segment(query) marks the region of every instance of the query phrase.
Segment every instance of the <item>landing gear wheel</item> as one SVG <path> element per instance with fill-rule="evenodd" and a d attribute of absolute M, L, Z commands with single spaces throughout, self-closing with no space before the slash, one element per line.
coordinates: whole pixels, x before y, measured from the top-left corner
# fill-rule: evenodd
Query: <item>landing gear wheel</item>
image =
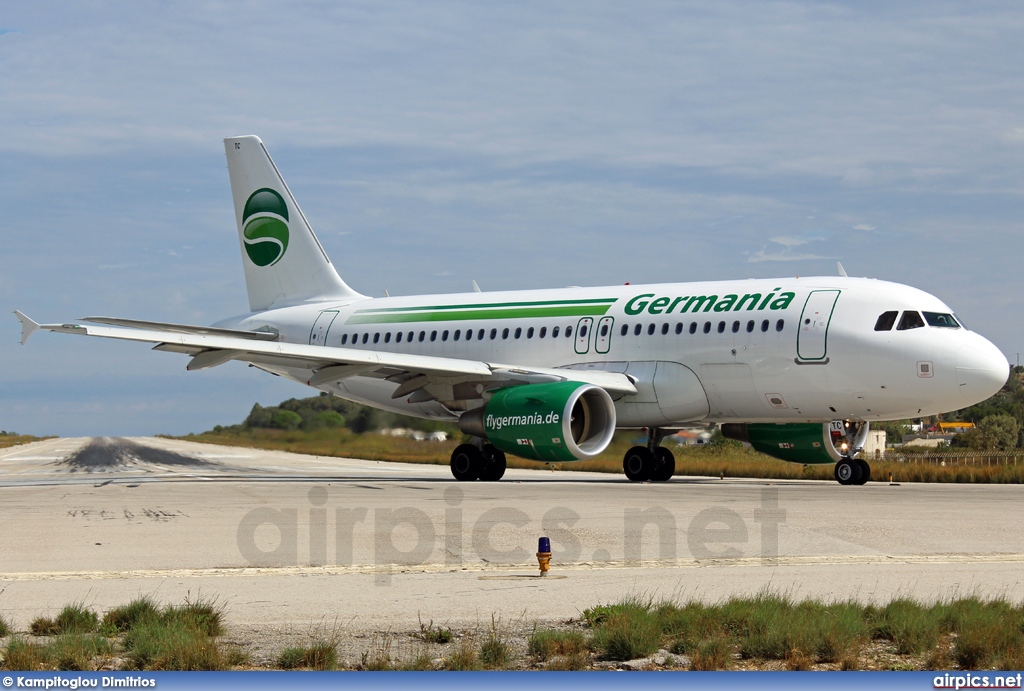
<path fill-rule="evenodd" d="M 869 463 L 862 459 L 856 459 L 856 463 L 861 471 L 860 477 L 856 484 L 861 485 L 865 485 L 870 479 L 871 471 Z"/>
<path fill-rule="evenodd" d="M 504 452 L 490 444 L 485 444 L 482 450 L 482 463 L 479 474 L 479 479 L 483 481 L 499 481 L 502 477 L 506 469 L 506 457 Z"/>
<path fill-rule="evenodd" d="M 454 450 L 451 457 L 450 466 L 452 473 L 456 480 L 463 481 L 472 481 L 477 479 L 484 462 L 484 456 L 480 449 L 471 444 L 462 444 Z"/>
<path fill-rule="evenodd" d="M 669 480 L 675 472 L 675 458 L 671 451 L 662 447 L 658 447 L 654 450 L 655 466 L 650 477 L 651 480 L 657 482 L 664 482 Z"/>
<path fill-rule="evenodd" d="M 834 470 L 835 479 L 842 485 L 848 485 L 857 484 L 861 477 L 862 473 L 861 469 L 856 460 L 848 458 L 844 458 L 836 463 Z"/>
<path fill-rule="evenodd" d="M 636 482 L 641 482 L 649 480 L 656 466 L 656 462 L 654 454 L 646 447 L 641 446 L 637 446 L 629 449 L 625 455 L 623 461 L 623 469 L 626 476 L 629 480 Z"/>

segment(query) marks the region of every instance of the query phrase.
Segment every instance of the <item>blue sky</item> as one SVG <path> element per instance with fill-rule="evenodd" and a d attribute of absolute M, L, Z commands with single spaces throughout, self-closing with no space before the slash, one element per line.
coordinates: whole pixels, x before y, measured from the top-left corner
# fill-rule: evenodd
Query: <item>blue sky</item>
<path fill-rule="evenodd" d="M 839 259 L 850 274 L 904 282 L 938 295 L 1013 360 L 1024 344 L 1020 315 L 1024 245 L 1024 10 L 1019 3 L 640 2 L 636 3 L 166 3 L 150 2 L 56 3 L 8 3 L 0 15 L 0 231 L 6 248 L 0 279 L 0 304 L 48 322 L 99 314 L 201 324 L 244 311 L 247 306 L 221 139 L 255 133 L 263 139 L 346 282 L 369 295 L 465 291 L 475 278 L 484 290 L 734 278 L 832 274 Z M 66 435 L 182 433 L 240 421 L 255 400 L 268 405 L 309 390 L 234 364 L 186 374 L 185 359 L 141 346 L 41 333 L 22 348 L 17 320 L 0 320 L 0 429 Z"/>

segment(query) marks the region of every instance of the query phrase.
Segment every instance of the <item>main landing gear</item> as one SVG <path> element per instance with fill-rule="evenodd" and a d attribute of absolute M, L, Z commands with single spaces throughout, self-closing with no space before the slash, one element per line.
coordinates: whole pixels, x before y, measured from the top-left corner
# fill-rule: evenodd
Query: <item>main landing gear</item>
<path fill-rule="evenodd" d="M 501 479 L 506 469 L 506 458 L 504 452 L 490 444 L 483 444 L 479 446 L 472 444 L 462 444 L 454 450 L 451 457 L 450 466 L 452 473 L 456 480 L 463 481 L 481 480 L 486 481 L 497 481 Z"/>
<path fill-rule="evenodd" d="M 635 482 L 651 481 L 656 482 L 664 482 L 669 480 L 675 472 L 675 459 L 671 451 L 660 446 L 661 441 L 667 436 L 665 432 L 659 428 L 651 428 L 649 431 L 647 445 L 631 447 L 626 453 L 623 460 L 623 470 L 628 479 Z"/>
<path fill-rule="evenodd" d="M 834 470 L 835 479 L 842 485 L 863 485 L 869 481 L 871 472 L 870 465 L 862 459 L 857 459 L 846 457 L 836 463 Z"/>

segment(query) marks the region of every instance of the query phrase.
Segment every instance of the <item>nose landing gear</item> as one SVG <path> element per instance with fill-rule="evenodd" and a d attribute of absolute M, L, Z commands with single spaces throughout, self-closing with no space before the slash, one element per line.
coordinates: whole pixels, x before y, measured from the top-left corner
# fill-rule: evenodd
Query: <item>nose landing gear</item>
<path fill-rule="evenodd" d="M 871 472 L 868 462 L 855 456 L 861 452 L 867 439 L 870 424 L 866 422 L 860 423 L 841 422 L 843 423 L 833 423 L 832 433 L 833 437 L 833 446 L 844 451 L 844 456 L 836 464 L 834 468 L 834 477 L 841 485 L 863 485 L 869 481 Z"/>

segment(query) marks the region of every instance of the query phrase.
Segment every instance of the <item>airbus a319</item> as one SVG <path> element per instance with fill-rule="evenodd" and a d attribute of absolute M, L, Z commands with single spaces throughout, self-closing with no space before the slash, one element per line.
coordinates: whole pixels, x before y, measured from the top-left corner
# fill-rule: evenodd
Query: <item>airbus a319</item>
<path fill-rule="evenodd" d="M 647 444 L 630 448 L 622 461 L 629 480 L 663 482 L 676 472 L 674 456 L 660 443 L 677 428 L 716 423 L 724 434 L 786 462 L 833 464 L 840 484 L 862 484 L 870 478 L 870 465 L 860 457 L 871 422 L 931 415 L 966 407 L 994 395 L 1008 378 L 1008 361 L 990 341 L 964 327 L 947 304 L 920 289 L 889 282 L 841 276 L 638 285 L 372 298 L 350 289 L 325 253 L 259 137 L 243 136 L 224 140 L 250 311 L 205 327 L 95 316 L 78 323 L 38 324 L 20 312 L 24 342 L 37 330 L 147 342 L 162 350 L 189 356 L 187 370 L 202 370 L 236 360 L 343 398 L 417 417 L 455 421 L 474 442 L 456 447 L 449 464 L 456 480 L 498 481 L 505 471 L 506 453 L 546 463 L 591 459 L 606 450 L 616 428 L 647 429 Z"/>

